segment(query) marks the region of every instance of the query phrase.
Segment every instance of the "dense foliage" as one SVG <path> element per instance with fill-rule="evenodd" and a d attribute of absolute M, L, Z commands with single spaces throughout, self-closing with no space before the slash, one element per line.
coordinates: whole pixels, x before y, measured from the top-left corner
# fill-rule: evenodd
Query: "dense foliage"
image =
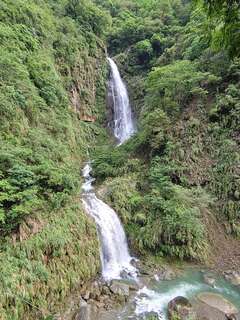
<path fill-rule="evenodd" d="M 117 3 L 113 14 L 113 26 L 109 33 L 109 49 L 114 54 L 129 87 L 132 103 L 138 118 L 138 133 L 125 145 L 113 150 L 98 150 L 94 166 L 95 174 L 102 179 L 107 179 L 108 191 L 105 196 L 121 215 L 132 243 L 137 251 L 145 252 L 150 250 L 156 254 L 186 258 L 206 259 L 208 250 L 207 246 L 209 229 L 206 221 L 215 215 L 225 225 L 227 232 L 239 236 L 240 221 L 239 184 L 239 93 L 239 76 L 240 64 L 237 58 L 230 60 L 239 52 L 237 42 L 231 42 L 231 47 L 226 44 L 230 39 L 224 31 L 238 15 L 237 3 L 225 1 L 220 2 L 208 1 L 191 6 L 188 1 L 136 1 Z M 216 37 L 216 30 L 222 35 L 225 46 Z M 230 11 L 235 13 L 230 22 L 227 16 Z M 224 29 L 220 30 L 221 18 L 225 21 Z M 238 41 L 238 35 L 232 34 L 234 41 Z M 227 10 L 225 2 L 230 6 Z M 215 29 L 211 26 L 215 23 Z"/>
<path fill-rule="evenodd" d="M 0 317 L 11 320 L 40 318 L 55 310 L 54 304 L 62 301 L 79 282 L 95 275 L 99 268 L 98 244 L 93 224 L 83 213 L 79 199 L 81 183 L 80 170 L 89 153 L 93 160 L 94 172 L 98 182 L 105 183 L 103 195 L 121 216 L 133 248 L 140 254 L 152 253 L 161 256 L 203 260 L 207 258 L 210 228 L 208 221 L 217 218 L 231 236 L 240 237 L 239 120 L 240 116 L 239 1 L 171 0 L 0 0 L 0 202 L 1 262 Z M 138 133 L 127 142 L 116 149 L 102 127 L 106 123 L 105 104 L 107 71 L 105 55 L 106 47 L 117 62 L 128 85 L 131 101 L 138 124 Z"/>
<path fill-rule="evenodd" d="M 84 214 L 79 201 L 81 182 L 81 167 L 87 156 L 88 142 L 93 143 L 102 132 L 98 123 L 86 123 L 82 120 L 83 116 L 90 116 L 99 121 L 104 119 L 106 66 L 105 62 L 104 33 L 111 19 L 109 14 L 89 1 L 0 0 L 0 7 L 0 156 L 0 262 L 1 266 L 0 311 L 0 319 L 24 319 L 39 318 L 53 310 L 53 306 L 64 299 L 79 282 L 96 275 L 99 269 L 98 241 L 93 223 Z"/>
<path fill-rule="evenodd" d="M 208 14 L 210 18 L 211 28 L 212 41 L 216 48 L 220 48 L 224 47 L 229 53 L 232 57 L 236 56 L 240 57 L 240 37 L 239 33 L 240 23 L 240 4 L 238 0 L 198 0 L 198 4 L 204 7 Z"/>
<path fill-rule="evenodd" d="M 70 92 L 76 81 L 82 81 L 73 69 L 82 64 L 92 64 L 90 55 L 102 53 L 97 45 L 99 30 L 95 33 L 93 22 L 103 26 L 102 33 L 108 20 L 106 14 L 91 3 L 86 1 L 82 3 L 74 1 L 55 3 L 55 11 L 43 1 L 36 5 L 34 1 L 19 1 L 16 5 L 15 1 L 1 1 L 0 25 L 1 51 L 0 65 L 1 69 L 0 83 L 1 89 L 0 109 L 1 115 L 0 124 L 1 130 L 0 173 L 1 177 L 0 220 L 0 231 L 6 233 L 17 227 L 19 223 L 26 215 L 43 210 L 47 205 L 50 209 L 62 206 L 67 196 L 77 192 L 80 187 L 79 177 L 75 175 L 76 169 L 80 174 L 78 161 L 83 158 L 87 147 L 85 142 L 91 131 L 91 127 L 79 122 L 75 114 L 71 111 Z M 88 95 L 94 94 L 85 87 L 84 98 L 88 104 Z M 70 11 L 75 2 L 74 17 Z M 78 24 L 72 19 L 79 19 Z M 85 69 L 86 76 L 90 76 Z M 94 113 L 94 105 L 91 107 Z"/>

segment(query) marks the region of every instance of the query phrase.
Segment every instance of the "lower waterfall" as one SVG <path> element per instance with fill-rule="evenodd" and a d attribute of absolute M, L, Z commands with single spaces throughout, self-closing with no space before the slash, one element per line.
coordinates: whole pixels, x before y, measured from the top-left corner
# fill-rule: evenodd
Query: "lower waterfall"
<path fill-rule="evenodd" d="M 97 197 L 94 191 L 92 184 L 94 180 L 91 176 L 91 171 L 92 169 L 90 163 L 87 163 L 83 170 L 83 175 L 85 182 L 83 185 L 83 192 L 82 199 L 86 212 L 93 217 L 96 223 L 99 237 L 101 244 L 102 277 L 106 280 L 117 279 L 127 275 L 136 279 L 137 272 L 136 268 L 131 264 L 132 258 L 129 253 L 126 237 L 120 221 L 115 211 Z"/>

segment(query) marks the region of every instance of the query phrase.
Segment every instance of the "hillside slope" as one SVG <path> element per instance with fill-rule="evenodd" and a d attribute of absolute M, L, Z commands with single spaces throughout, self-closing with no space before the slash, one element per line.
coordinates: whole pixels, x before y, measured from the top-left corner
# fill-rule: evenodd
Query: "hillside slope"
<path fill-rule="evenodd" d="M 132 102 L 138 122 L 138 133 L 125 145 L 115 150 L 107 146 L 97 151 L 94 166 L 95 173 L 101 181 L 107 179 L 108 192 L 104 196 L 120 214 L 124 222 L 133 248 L 138 252 L 144 254 L 151 252 L 157 255 L 207 261 L 212 250 L 209 241 L 214 230 L 208 228 L 206 217 L 217 219 L 225 233 L 239 239 L 240 233 L 239 124 L 240 114 L 239 77 L 240 65 L 239 58 L 230 56 L 227 49 L 215 47 L 210 43 L 213 35 L 209 29 L 209 19 L 203 6 L 193 7 L 189 1 L 135 1 L 116 5 L 113 17 L 113 26 L 108 37 L 109 48 L 117 61 L 128 85 Z M 238 5 L 232 6 L 239 18 Z M 221 242 L 214 245 L 221 247 Z"/>
<path fill-rule="evenodd" d="M 98 183 L 104 186 L 102 195 L 119 214 L 126 230 L 131 247 L 136 254 L 216 263 L 239 268 L 238 260 L 226 259 L 237 252 L 240 236 L 240 176 L 239 167 L 240 71 L 238 31 L 239 21 L 239 3 L 233 0 L 227 11 L 216 2 L 179 0 L 17 0 L 0 0 L 0 127 L 1 131 L 0 142 L 0 266 L 0 320 L 42 319 L 57 311 L 60 304 L 62 310 L 67 295 L 88 280 L 97 276 L 100 268 L 99 247 L 95 225 L 83 211 L 80 198 L 81 181 L 81 168 L 88 157 L 94 159 L 93 168 Z M 106 48 L 118 65 L 127 84 L 139 131 L 127 143 L 116 148 L 111 137 L 106 134 L 106 123 L 112 112 L 106 112 L 106 89 L 108 73 L 106 62 Z M 221 249 L 229 250 L 227 256 Z M 231 11 L 231 17 L 226 16 Z"/>
<path fill-rule="evenodd" d="M 103 33 L 110 20 L 108 15 L 90 2 L 76 4 L 72 1 L 27 1 L 1 0 L 0 5 L 0 115 L 0 127 L 1 131 L 0 144 L 0 230 L 1 234 L 0 275 L 0 319 L 34 319 L 53 312 L 56 304 L 63 301 L 69 291 L 88 279 L 96 276 L 100 267 L 99 246 L 94 223 L 83 212 L 80 199 L 81 177 L 81 168 L 87 156 L 88 149 L 94 146 L 97 137 L 105 134 L 100 125 L 105 116 L 105 97 L 106 67 L 104 38 Z"/>

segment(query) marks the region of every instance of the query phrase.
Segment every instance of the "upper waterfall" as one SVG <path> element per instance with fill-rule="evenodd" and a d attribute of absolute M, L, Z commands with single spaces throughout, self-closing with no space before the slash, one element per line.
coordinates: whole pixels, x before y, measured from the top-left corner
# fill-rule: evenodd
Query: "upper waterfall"
<path fill-rule="evenodd" d="M 134 134 L 135 130 L 131 108 L 127 89 L 120 75 L 118 68 L 116 64 L 112 59 L 108 57 L 108 59 L 111 69 L 111 75 L 109 83 L 109 89 L 111 90 L 111 94 L 113 101 L 113 119 L 114 121 L 113 126 L 114 134 L 120 145 L 132 136 Z"/>

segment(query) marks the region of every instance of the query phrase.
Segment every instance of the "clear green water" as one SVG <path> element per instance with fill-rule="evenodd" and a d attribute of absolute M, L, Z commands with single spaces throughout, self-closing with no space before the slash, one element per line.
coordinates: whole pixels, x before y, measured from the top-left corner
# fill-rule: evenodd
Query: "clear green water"
<path fill-rule="evenodd" d="M 127 320 L 128 319 L 142 319 L 142 315 L 146 312 L 154 311 L 159 314 L 159 319 L 166 319 L 166 311 L 168 302 L 177 296 L 185 296 L 191 301 L 195 296 L 202 292 L 211 292 L 220 294 L 235 305 L 240 311 L 240 288 L 233 285 L 222 277 L 212 273 L 211 274 L 216 280 L 214 288 L 206 284 L 204 281 L 202 272 L 197 270 L 189 269 L 181 276 L 171 281 L 152 281 L 152 284 L 147 288 L 145 287 L 139 291 L 133 301 L 132 301 L 121 310 L 118 311 L 115 319 Z"/>

